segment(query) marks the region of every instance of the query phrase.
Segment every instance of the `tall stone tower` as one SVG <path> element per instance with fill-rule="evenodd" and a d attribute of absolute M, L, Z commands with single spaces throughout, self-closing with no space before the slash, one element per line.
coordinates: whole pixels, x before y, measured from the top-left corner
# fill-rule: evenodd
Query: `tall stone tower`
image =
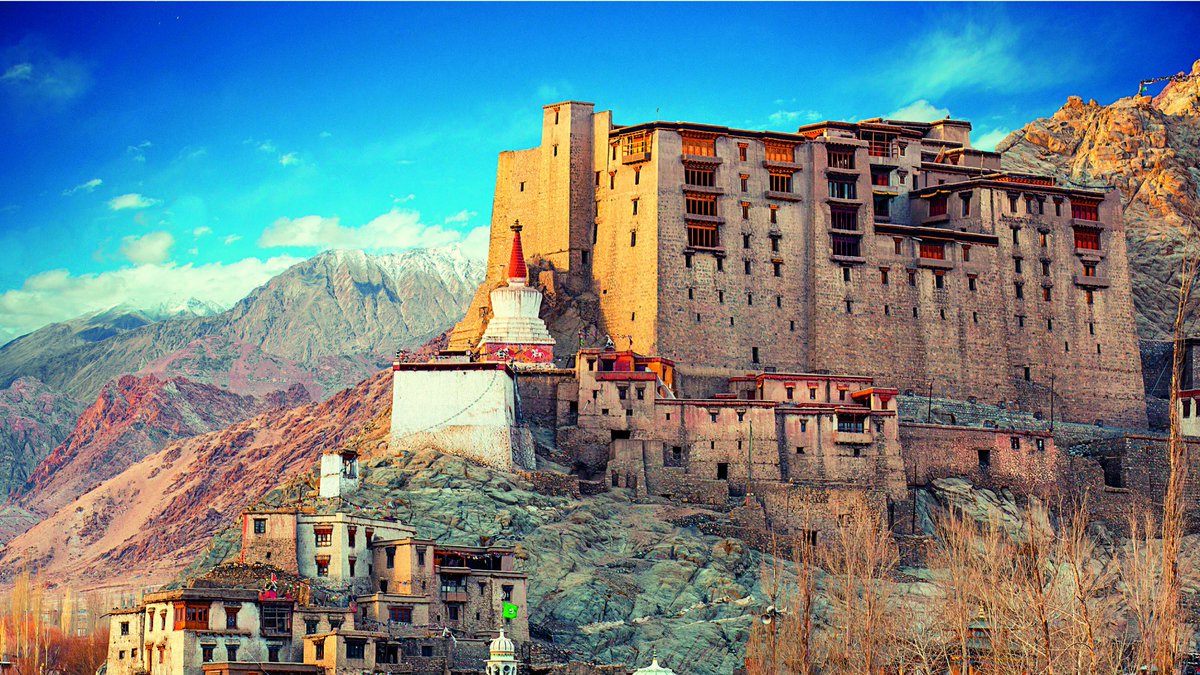
<path fill-rule="evenodd" d="M 595 150 L 597 137 L 607 144 L 610 114 L 595 115 L 591 103 L 568 101 L 545 106 L 543 110 L 541 144 L 535 148 L 501 153 L 499 157 L 486 278 L 465 317 L 451 333 L 450 350 L 468 350 L 476 347 L 490 316 L 490 290 L 507 282 L 505 275 L 510 249 L 507 225 L 519 220 L 523 226 L 524 250 L 529 259 L 539 258 L 549 262 L 561 275 L 560 280 L 572 291 L 590 287 L 592 238 L 595 219 Z"/>

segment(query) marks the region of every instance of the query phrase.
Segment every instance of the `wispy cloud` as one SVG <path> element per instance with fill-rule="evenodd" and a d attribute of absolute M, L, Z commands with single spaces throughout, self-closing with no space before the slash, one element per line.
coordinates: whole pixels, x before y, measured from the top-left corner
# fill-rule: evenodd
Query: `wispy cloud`
<path fill-rule="evenodd" d="M 390 195 L 394 204 L 398 204 L 397 205 L 409 202 L 415 199 L 415 194 L 409 194 L 401 196 L 394 195 Z"/>
<path fill-rule="evenodd" d="M 463 210 L 444 218 L 444 224 L 465 223 L 471 220 L 469 219 L 479 214 L 473 211 Z"/>
<path fill-rule="evenodd" d="M 536 100 L 543 104 L 559 102 L 569 98 L 572 87 L 569 82 L 563 80 L 555 82 L 546 82 L 538 85 L 536 89 Z"/>
<path fill-rule="evenodd" d="M 326 131 L 322 131 L 318 134 L 320 138 L 329 138 L 333 136 L 332 132 Z"/>
<path fill-rule="evenodd" d="M 931 122 L 949 117 L 951 112 L 946 108 L 939 108 L 923 98 L 887 114 L 886 119 L 922 122 Z"/>
<path fill-rule="evenodd" d="M 5 91 L 28 100 L 38 100 L 54 103 L 64 103 L 77 98 L 86 92 L 92 83 L 91 73 L 87 65 L 81 60 L 59 54 L 46 43 L 44 39 L 30 35 L 16 45 L 0 51 L 0 83 Z"/>
<path fill-rule="evenodd" d="M 153 144 L 147 140 L 138 144 L 127 146 L 126 153 L 129 156 L 136 162 L 143 163 L 146 161 L 145 150 L 153 146 Z"/>
<path fill-rule="evenodd" d="M 23 81 L 27 81 L 32 79 L 33 67 L 31 63 L 19 63 L 8 68 L 0 78 L 0 81 L 8 82 Z"/>
<path fill-rule="evenodd" d="M 63 191 L 63 196 L 70 196 L 80 192 L 91 193 L 104 182 L 100 178 L 95 178 L 81 184 Z"/>
<path fill-rule="evenodd" d="M 197 238 L 207 235 L 212 233 L 212 229 L 207 226 L 201 226 L 193 229 L 193 236 Z"/>
<path fill-rule="evenodd" d="M 916 36 L 900 51 L 906 55 L 891 67 L 880 71 L 878 76 L 904 100 L 941 98 L 948 92 L 964 89 L 1010 92 L 1026 91 L 1058 81 L 1074 67 L 1065 54 L 1059 54 L 1059 58 L 1046 58 L 1038 46 L 1041 40 L 1000 15 L 986 21 L 942 22 L 935 28 Z"/>
<path fill-rule="evenodd" d="M 303 162 L 295 152 L 290 152 L 283 155 L 279 158 L 279 163 L 284 166 L 289 166 L 301 164 Z"/>
<path fill-rule="evenodd" d="M 294 247 L 324 249 L 343 248 L 379 251 L 400 250 L 417 247 L 435 247 L 464 241 L 466 235 L 459 229 L 442 226 L 466 223 L 474 213 L 463 211 L 446 218 L 443 224 L 427 225 L 422 223 L 418 212 L 394 209 L 357 228 L 342 225 L 339 218 L 312 215 L 294 219 L 280 218 L 264 231 L 257 244 L 264 247 Z"/>
<path fill-rule="evenodd" d="M 972 139 L 972 143 L 973 147 L 983 150 L 994 150 L 996 146 L 1010 134 L 1011 130 L 1004 128 L 994 128 L 987 132 L 983 133 Z"/>
<path fill-rule="evenodd" d="M 139 236 L 128 236 L 123 238 L 120 250 L 121 254 L 130 261 L 139 264 L 161 263 L 167 260 L 175 240 L 169 232 L 163 231 L 158 231 Z"/>
<path fill-rule="evenodd" d="M 282 254 L 265 260 L 252 257 L 231 263 L 216 263 L 204 265 L 143 264 L 97 274 L 73 275 L 66 269 L 51 270 L 28 277 L 21 287 L 0 294 L 0 335 L 19 336 L 49 323 L 66 320 L 85 313 L 109 308 L 117 304 L 147 307 L 182 298 L 194 297 L 223 306 L 231 305 L 256 287 L 302 259 Z"/>
<path fill-rule="evenodd" d="M 143 209 L 160 203 L 160 200 L 149 198 L 137 193 L 129 193 L 116 197 L 108 202 L 110 209 L 116 211 L 130 209 Z"/>
<path fill-rule="evenodd" d="M 818 111 L 812 110 L 779 110 L 769 115 L 768 118 L 771 124 L 776 125 L 810 123 L 808 122 L 820 121 L 821 115 Z"/>
<path fill-rule="evenodd" d="M 189 146 L 182 149 L 179 155 L 179 159 L 186 161 L 200 159 L 208 155 L 208 149 L 202 146 L 193 148 Z"/>
<path fill-rule="evenodd" d="M 234 243 L 244 238 L 240 235 L 232 234 L 224 237 L 222 241 L 225 245 L 229 245 Z"/>

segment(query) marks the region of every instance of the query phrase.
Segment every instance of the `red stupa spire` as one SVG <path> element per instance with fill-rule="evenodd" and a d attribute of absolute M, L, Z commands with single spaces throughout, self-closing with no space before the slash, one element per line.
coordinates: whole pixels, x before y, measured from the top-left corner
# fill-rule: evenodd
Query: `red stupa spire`
<path fill-rule="evenodd" d="M 512 227 L 514 234 L 508 270 L 508 277 L 510 281 L 516 281 L 527 282 L 528 276 L 528 271 L 524 258 L 520 235 L 521 227 L 517 220 Z"/>

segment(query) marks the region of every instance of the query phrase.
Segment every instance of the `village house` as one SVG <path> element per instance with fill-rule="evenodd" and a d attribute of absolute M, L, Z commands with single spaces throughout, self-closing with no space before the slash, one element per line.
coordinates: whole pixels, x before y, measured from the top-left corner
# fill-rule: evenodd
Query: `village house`
<path fill-rule="evenodd" d="M 148 593 L 137 607 L 111 611 L 108 672 L 118 675 L 232 675 L 246 671 L 250 663 L 256 673 L 339 675 L 384 672 L 436 675 L 482 672 L 497 630 L 504 630 L 506 644 L 529 642 L 527 575 L 519 570 L 514 548 L 503 546 L 449 546 L 416 537 L 416 529 L 395 521 L 342 510 L 342 499 L 320 498 L 312 503 L 285 508 L 249 509 L 242 515 L 241 569 L 270 570 L 270 577 L 254 587 L 199 578 L 183 588 Z M 357 452 L 343 450 L 322 456 L 318 495 L 352 495 L 360 477 Z"/>

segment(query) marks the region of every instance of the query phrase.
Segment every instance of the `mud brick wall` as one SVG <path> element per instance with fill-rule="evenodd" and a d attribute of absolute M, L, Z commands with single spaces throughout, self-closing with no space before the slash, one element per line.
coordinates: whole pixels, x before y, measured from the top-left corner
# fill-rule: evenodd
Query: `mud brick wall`
<path fill-rule="evenodd" d="M 1049 433 L 910 423 L 901 423 L 900 431 L 906 478 L 909 485 L 926 485 L 937 478 L 962 477 L 971 480 L 977 486 L 993 488 L 1008 488 L 1023 494 L 1046 495 L 1057 490 L 1063 470 L 1063 458 Z"/>
<path fill-rule="evenodd" d="M 534 472 L 518 471 L 519 475 L 531 483 L 535 492 L 551 496 L 564 496 L 578 499 L 581 495 L 579 478 L 573 476 L 559 473 L 547 472 Z"/>

